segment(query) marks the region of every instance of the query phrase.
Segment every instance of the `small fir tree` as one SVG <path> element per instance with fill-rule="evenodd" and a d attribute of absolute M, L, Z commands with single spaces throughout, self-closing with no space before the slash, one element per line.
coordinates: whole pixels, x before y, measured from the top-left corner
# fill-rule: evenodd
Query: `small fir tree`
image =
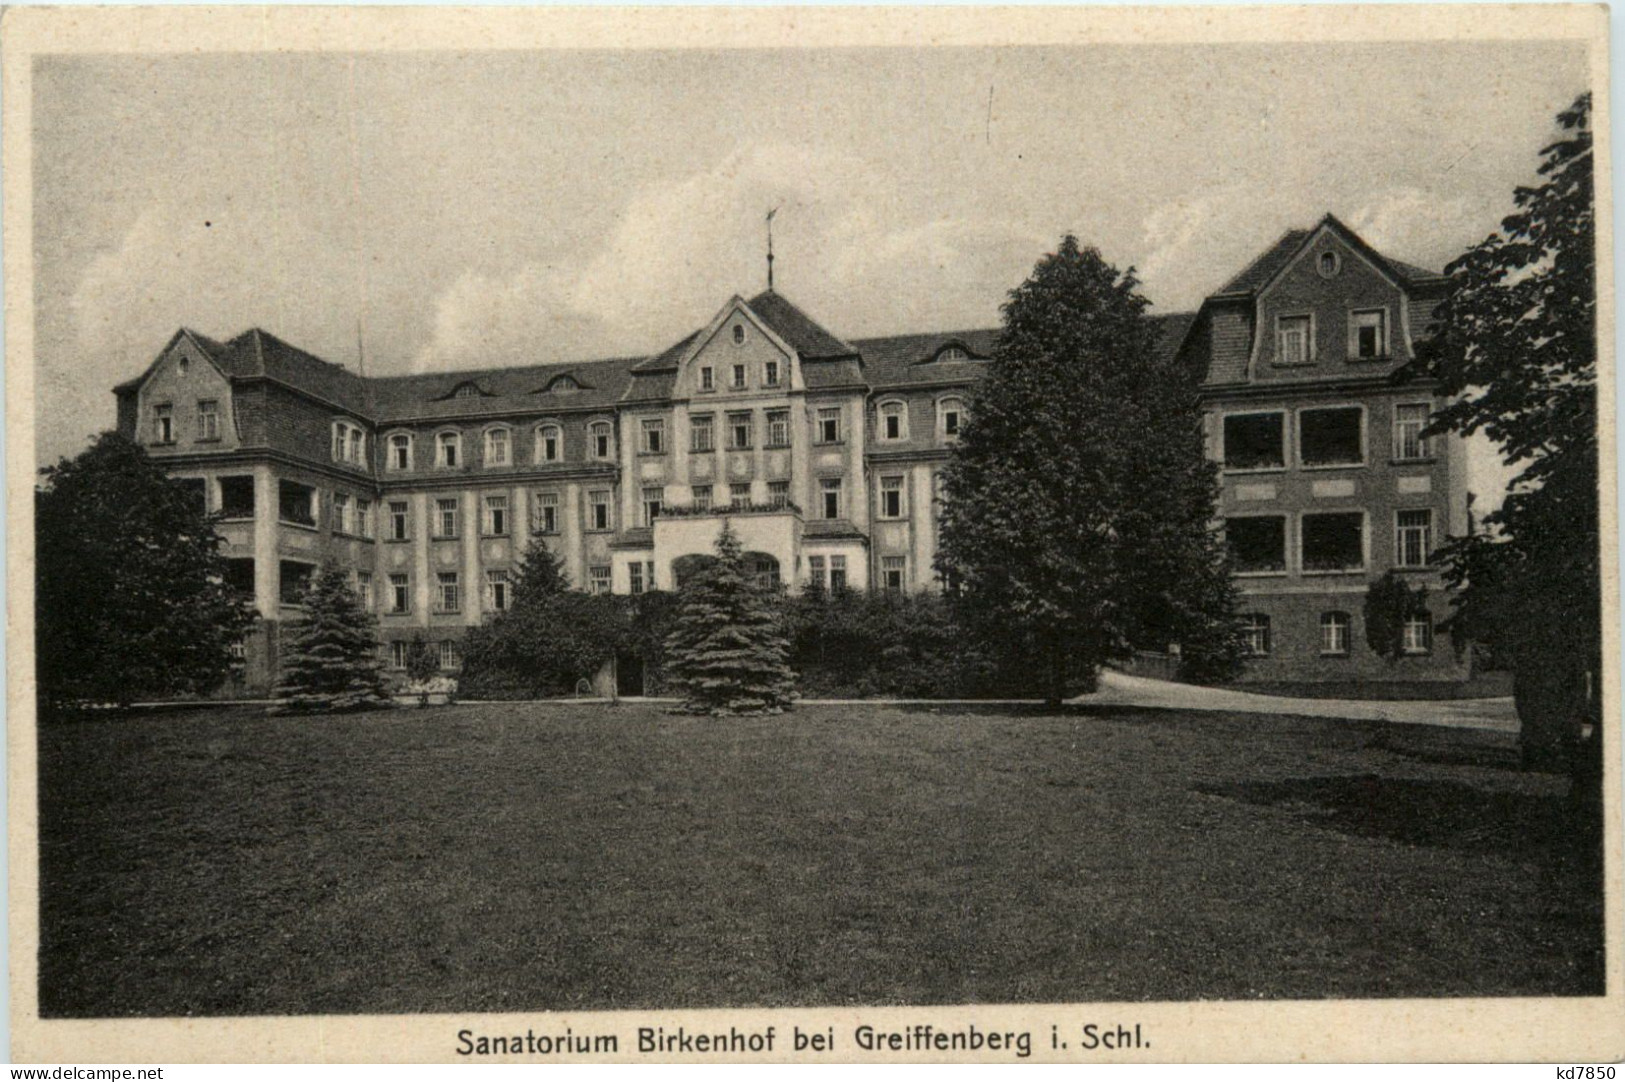
<path fill-rule="evenodd" d="M 342 712 L 391 706 L 393 702 L 385 689 L 378 652 L 375 618 L 363 609 L 344 570 L 331 560 L 322 565 L 302 602 L 302 616 L 295 625 L 282 664 L 272 712 L 277 714 Z"/>
<path fill-rule="evenodd" d="M 788 662 L 789 644 L 769 593 L 754 583 L 745 571 L 739 541 L 726 520 L 715 547 L 717 559 L 684 580 L 679 594 L 674 627 L 666 641 L 666 674 L 675 691 L 684 696 L 686 712 L 712 714 L 779 713 L 792 703 L 794 678 Z"/>

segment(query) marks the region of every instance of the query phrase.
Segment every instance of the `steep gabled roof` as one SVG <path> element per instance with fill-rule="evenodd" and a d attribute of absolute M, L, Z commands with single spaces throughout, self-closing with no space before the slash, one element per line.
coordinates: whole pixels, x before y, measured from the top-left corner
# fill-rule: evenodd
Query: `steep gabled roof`
<path fill-rule="evenodd" d="M 746 301 L 747 306 L 804 359 L 824 359 L 850 356 L 858 352 L 851 345 L 832 334 L 780 294 L 769 289 Z"/>
<path fill-rule="evenodd" d="M 115 385 L 113 389 L 116 394 L 136 389 L 147 380 L 154 370 L 170 352 L 178 341 L 185 340 L 190 342 L 226 374 L 231 375 L 221 364 L 222 357 L 228 349 L 225 345 L 199 332 L 183 326 L 176 331 L 140 375 Z"/>
<path fill-rule="evenodd" d="M 1442 277 L 1436 272 L 1388 257 L 1372 248 L 1367 242 L 1329 212 L 1313 228 L 1288 230 L 1280 239 L 1216 292 L 1214 296 L 1242 295 L 1255 293 L 1265 287 L 1287 268 L 1322 229 L 1330 229 L 1391 277 L 1402 284 Z"/>
<path fill-rule="evenodd" d="M 226 342 L 217 363 L 231 376 L 237 378 L 263 377 L 273 379 L 359 413 L 368 413 L 367 381 L 340 365 L 320 359 L 258 328 L 254 328 Z"/>
<path fill-rule="evenodd" d="M 1269 248 L 1216 292 L 1222 294 L 1249 293 L 1261 287 L 1270 280 L 1294 258 L 1314 231 L 1301 229 L 1293 229 L 1287 231 Z"/>

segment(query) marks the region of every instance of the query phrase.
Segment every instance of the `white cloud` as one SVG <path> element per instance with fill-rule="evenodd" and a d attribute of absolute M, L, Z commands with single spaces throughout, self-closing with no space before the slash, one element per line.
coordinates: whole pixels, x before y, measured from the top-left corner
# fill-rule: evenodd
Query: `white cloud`
<path fill-rule="evenodd" d="M 1492 220 L 1486 225 L 1482 204 L 1460 195 L 1454 197 L 1412 186 L 1387 188 L 1350 213 L 1345 222 L 1376 249 L 1385 254 L 1437 270 L 1461 251 L 1463 238 L 1477 238 L 1495 226 Z"/>
<path fill-rule="evenodd" d="M 570 359 L 658 350 L 709 319 L 731 294 L 752 295 L 765 286 L 765 213 L 778 206 L 775 222 L 776 286 L 841 335 L 855 336 L 928 327 L 994 323 L 1002 294 L 1025 275 L 1047 241 L 1009 222 L 948 218 L 908 221 L 891 218 L 904 203 L 893 176 L 858 159 L 793 144 L 750 146 L 690 175 L 644 187 L 631 199 L 600 249 L 550 264 L 531 263 L 504 274 L 465 274 L 435 297 L 432 335 L 413 361 L 417 370 Z"/>

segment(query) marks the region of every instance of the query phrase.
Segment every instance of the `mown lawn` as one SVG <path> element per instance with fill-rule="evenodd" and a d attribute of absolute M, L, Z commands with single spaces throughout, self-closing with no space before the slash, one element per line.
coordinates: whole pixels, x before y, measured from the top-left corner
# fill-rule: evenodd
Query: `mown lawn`
<path fill-rule="evenodd" d="M 946 708 L 806 707 L 785 718 L 721 721 L 665 716 L 656 705 L 460 706 L 317 720 L 270 719 L 245 708 L 68 724 L 41 730 L 42 1014 L 84 1016 L 1295 997 L 1601 994 L 1600 850 L 1556 778 L 1518 773 L 1506 737 L 1298 718 L 1095 709 L 1062 716 Z"/>

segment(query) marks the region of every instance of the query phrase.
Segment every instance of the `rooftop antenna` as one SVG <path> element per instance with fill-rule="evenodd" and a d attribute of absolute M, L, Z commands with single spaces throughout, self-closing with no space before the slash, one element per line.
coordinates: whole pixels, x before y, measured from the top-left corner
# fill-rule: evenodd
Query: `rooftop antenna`
<path fill-rule="evenodd" d="M 365 358 L 363 317 L 358 313 L 356 320 L 358 359 L 358 374 L 365 377 Z"/>
<path fill-rule="evenodd" d="M 772 221 L 779 208 L 775 206 L 766 213 L 767 241 L 767 291 L 772 292 L 774 288 L 773 277 L 773 266 L 774 258 L 772 242 Z"/>

